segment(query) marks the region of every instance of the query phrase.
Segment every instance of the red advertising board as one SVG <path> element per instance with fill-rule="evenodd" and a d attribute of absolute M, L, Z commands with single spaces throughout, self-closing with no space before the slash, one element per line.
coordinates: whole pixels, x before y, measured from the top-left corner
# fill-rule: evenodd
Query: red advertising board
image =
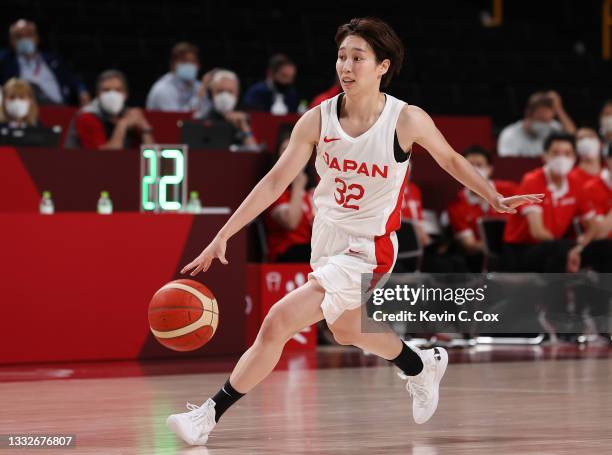
<path fill-rule="evenodd" d="M 306 282 L 308 274 L 311 270 L 309 264 L 249 264 L 247 268 L 247 288 L 246 309 L 247 317 L 246 328 L 247 332 L 246 336 L 249 346 L 254 340 L 262 321 L 272 306 L 290 292 Z M 289 350 L 304 349 L 315 349 L 317 339 L 316 326 L 310 326 L 295 335 L 287 344 L 285 348 Z"/>

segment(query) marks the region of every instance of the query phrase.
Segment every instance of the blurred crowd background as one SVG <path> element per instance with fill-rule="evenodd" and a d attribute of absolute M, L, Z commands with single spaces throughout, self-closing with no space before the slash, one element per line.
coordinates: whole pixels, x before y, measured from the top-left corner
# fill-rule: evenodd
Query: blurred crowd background
<path fill-rule="evenodd" d="M 504 23 L 499 27 L 483 27 L 484 18 L 491 13 L 491 0 L 468 0 L 460 2 L 391 2 L 366 8 L 339 4 L 331 8 L 296 5 L 240 7 L 220 2 L 181 1 L 120 2 L 108 1 L 89 2 L 67 1 L 46 2 L 6 0 L 3 4 L 2 28 L 6 31 L 5 48 L 10 49 L 8 29 L 18 18 L 26 18 L 37 24 L 39 38 L 38 47 L 43 54 L 54 54 L 80 81 L 81 87 L 93 95 L 97 76 L 103 71 L 112 68 L 124 71 L 130 83 L 130 104 L 143 107 L 152 86 L 169 68 L 170 51 L 177 42 L 191 42 L 199 48 L 198 80 L 211 69 L 218 67 L 231 69 L 239 75 L 241 86 L 247 88 L 264 78 L 270 56 L 282 52 L 296 63 L 295 86 L 300 98 L 309 100 L 333 84 L 335 52 L 333 38 L 336 28 L 351 17 L 372 14 L 387 20 L 395 28 L 407 47 L 406 61 L 402 74 L 389 89 L 398 97 L 425 107 L 433 114 L 490 115 L 498 129 L 522 116 L 525 102 L 530 94 L 539 90 L 555 89 L 563 96 L 567 109 L 578 123 L 595 124 L 601 105 L 609 95 L 610 62 L 601 59 L 601 1 L 591 0 L 582 2 L 545 0 L 537 2 L 509 1 L 503 3 Z M 61 102 L 77 103 L 80 89 L 74 84 Z M 10 75 L 4 65 L 2 77 Z"/>
<path fill-rule="evenodd" d="M 495 1 L 476 0 L 457 2 L 391 2 L 364 9 L 336 3 L 332 9 L 299 5 L 241 7 L 220 2 L 13 1 L 6 0 L 0 25 L 7 35 L 0 57 L 0 82 L 3 86 L 0 119 L 3 144 L 21 143 L 30 136 L 34 145 L 51 140 L 38 115 L 41 106 L 66 105 L 79 107 L 57 146 L 85 150 L 124 149 L 155 142 L 155 132 L 146 116 L 153 111 L 189 113 L 198 127 L 209 128 L 230 139 L 221 145 L 247 151 L 264 151 L 250 124 L 251 112 L 260 111 L 275 116 L 300 113 L 341 92 L 334 71 L 336 51 L 333 39 L 337 26 L 356 16 L 375 15 L 391 23 L 408 47 L 403 71 L 387 90 L 393 95 L 421 107 L 434 116 L 486 116 L 492 120 L 495 146 L 478 143 L 460 152 L 504 195 L 545 192 L 545 204 L 525 207 L 513 216 L 500 217 L 478 196 L 466 190 L 447 195 L 444 209 L 427 207 L 413 176 L 426 183 L 428 176 L 413 168 L 404 192 L 402 212 L 406 227 L 403 257 L 396 270 L 453 271 L 509 270 L 516 271 L 574 272 L 586 267 L 601 271 L 611 271 L 612 181 L 608 169 L 612 163 L 612 63 L 601 40 L 606 1 L 504 1 L 501 21 L 494 11 Z M 317 177 L 307 168 L 261 219 L 262 261 L 308 262 L 313 209 L 310 194 Z M 513 167 L 511 158 L 531 159 L 508 179 L 493 179 L 495 166 Z M 266 152 L 278 155 L 287 146 L 287 133 L 278 139 L 278 149 Z"/>

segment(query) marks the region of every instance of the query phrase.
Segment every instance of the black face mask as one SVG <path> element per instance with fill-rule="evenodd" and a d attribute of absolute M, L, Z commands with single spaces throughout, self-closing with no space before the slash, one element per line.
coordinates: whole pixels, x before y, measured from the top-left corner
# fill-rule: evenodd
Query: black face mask
<path fill-rule="evenodd" d="M 291 86 L 291 84 L 282 83 L 277 81 L 274 81 L 274 86 L 277 91 L 283 94 L 286 93 Z"/>

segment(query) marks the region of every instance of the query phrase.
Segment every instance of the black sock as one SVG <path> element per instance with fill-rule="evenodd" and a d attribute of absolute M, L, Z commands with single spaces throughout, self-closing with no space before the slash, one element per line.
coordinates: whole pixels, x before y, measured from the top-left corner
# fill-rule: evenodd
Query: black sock
<path fill-rule="evenodd" d="M 229 378 L 224 385 L 212 398 L 215 403 L 215 421 L 218 422 L 220 418 L 227 410 L 231 406 L 243 396 L 245 395 L 238 392 L 231 386 Z"/>
<path fill-rule="evenodd" d="M 403 371 L 406 375 L 413 376 L 418 375 L 422 371 L 423 367 L 423 363 L 419 355 L 410 348 L 402 341 L 402 349 L 399 355 L 395 358 L 390 361 Z"/>

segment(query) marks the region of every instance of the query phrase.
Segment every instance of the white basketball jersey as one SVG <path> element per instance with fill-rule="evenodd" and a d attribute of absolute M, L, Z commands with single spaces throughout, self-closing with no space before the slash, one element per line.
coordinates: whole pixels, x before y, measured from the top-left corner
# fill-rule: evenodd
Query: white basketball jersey
<path fill-rule="evenodd" d="M 399 163 L 395 160 L 394 147 L 396 124 L 404 102 L 388 95 L 382 112 L 374 124 L 365 132 L 357 137 L 351 137 L 342 130 L 337 113 L 339 95 L 321 103 L 320 107 L 322 123 L 315 164 L 317 172 L 321 179 L 314 192 L 314 202 L 316 209 L 316 217 L 321 217 L 343 229 L 353 234 L 361 236 L 379 236 L 388 234 L 400 227 L 401 197 L 408 167 L 409 159 Z"/>

